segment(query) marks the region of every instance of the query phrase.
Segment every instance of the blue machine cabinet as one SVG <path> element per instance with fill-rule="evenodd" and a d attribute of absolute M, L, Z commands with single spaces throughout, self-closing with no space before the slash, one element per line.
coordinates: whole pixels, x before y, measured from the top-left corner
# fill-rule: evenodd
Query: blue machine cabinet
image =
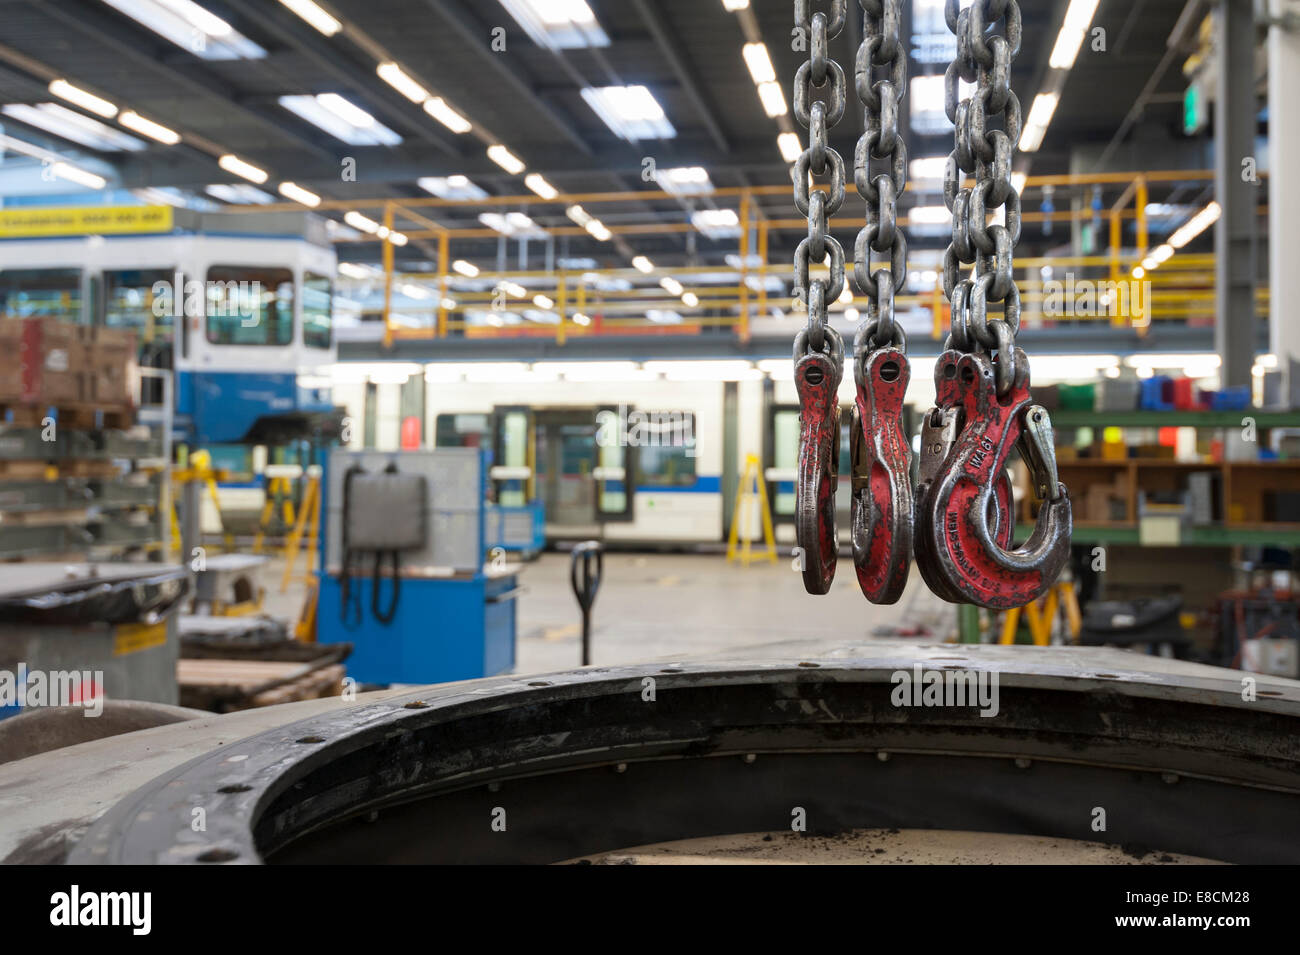
<path fill-rule="evenodd" d="M 347 662 L 348 675 L 362 684 L 423 684 L 478 678 L 508 672 L 514 668 L 520 567 L 493 561 L 486 567 L 485 503 L 487 464 L 484 450 L 458 448 L 393 452 L 332 450 L 323 478 L 325 526 L 317 619 L 318 643 L 351 642 L 355 647 Z M 362 607 L 359 622 L 354 609 L 345 623 L 342 608 L 342 481 L 347 470 L 355 464 L 374 474 L 392 463 L 403 473 L 424 473 L 428 490 L 428 541 L 424 549 L 402 555 L 400 598 L 392 622 L 385 624 L 372 613 L 372 560 L 366 558 L 351 579 L 352 599 Z M 391 599 L 392 577 L 379 578 L 379 603 L 386 607 Z"/>
<path fill-rule="evenodd" d="M 318 624 L 319 643 L 352 641 L 355 648 L 346 663 L 348 675 L 362 683 L 433 683 L 477 678 L 511 671 L 515 662 L 516 609 L 519 590 L 516 573 L 510 569 L 494 574 L 479 574 L 463 578 L 402 579 L 400 600 L 395 618 L 390 625 L 381 625 L 369 613 L 372 582 L 368 576 L 354 579 L 352 586 L 359 589 L 365 615 L 356 630 L 348 630 L 341 620 L 341 583 L 338 575 L 327 575 L 321 582 Z M 382 580 L 380 600 L 388 601 L 391 580 Z"/>

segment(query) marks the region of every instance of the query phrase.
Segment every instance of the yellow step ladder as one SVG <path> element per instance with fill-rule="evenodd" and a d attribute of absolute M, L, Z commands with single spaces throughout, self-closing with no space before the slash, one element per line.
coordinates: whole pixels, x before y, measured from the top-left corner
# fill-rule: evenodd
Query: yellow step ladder
<path fill-rule="evenodd" d="M 746 458 L 738 486 L 731 524 L 726 557 L 726 561 L 738 560 L 744 567 L 755 561 L 766 559 L 772 563 L 777 563 L 778 558 L 766 488 L 760 469 L 760 463 L 757 455 L 749 454 Z M 761 514 L 765 548 L 760 551 L 752 551 L 752 538 L 748 531 L 748 522 L 742 539 L 739 532 L 746 503 L 755 499 L 758 503 Z"/>

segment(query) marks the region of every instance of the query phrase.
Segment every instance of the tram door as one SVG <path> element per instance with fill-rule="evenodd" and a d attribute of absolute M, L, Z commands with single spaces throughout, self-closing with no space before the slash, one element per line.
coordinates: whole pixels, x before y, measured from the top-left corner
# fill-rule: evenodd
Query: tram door
<path fill-rule="evenodd" d="M 495 412 L 496 452 L 493 470 L 499 503 L 509 505 L 540 498 L 546 514 L 546 533 L 550 538 L 599 537 L 603 523 L 631 520 L 635 488 L 631 479 L 634 449 L 627 433 L 627 408 L 600 407 L 529 410 L 521 407 L 498 407 Z"/>
<path fill-rule="evenodd" d="M 143 367 L 173 370 L 175 359 L 176 310 L 171 298 L 176 269 L 149 269 L 145 270 L 105 270 L 102 279 L 102 325 L 113 328 L 130 328 L 137 332 L 139 364 Z M 155 406 L 162 401 L 163 381 L 154 377 L 146 377 L 141 382 L 143 403 Z M 161 297 L 155 295 L 155 289 L 168 289 Z"/>

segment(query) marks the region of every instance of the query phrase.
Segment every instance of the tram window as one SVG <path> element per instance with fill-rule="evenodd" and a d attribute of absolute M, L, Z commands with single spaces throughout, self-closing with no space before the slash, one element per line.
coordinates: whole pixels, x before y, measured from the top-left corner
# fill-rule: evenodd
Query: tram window
<path fill-rule="evenodd" d="M 470 447 L 476 448 L 485 446 L 485 438 L 490 429 L 489 414 L 444 413 L 436 416 L 435 423 L 435 443 L 438 448 Z"/>
<path fill-rule="evenodd" d="M 292 273 L 287 269 L 215 266 L 208 269 L 206 291 L 207 305 L 206 334 L 209 342 L 220 345 L 290 345 L 293 339 L 293 306 L 294 284 Z"/>
<path fill-rule="evenodd" d="M 303 334 L 304 344 L 309 347 L 326 348 L 331 347 L 331 319 L 332 305 L 331 280 L 327 277 L 306 272 L 303 282 Z"/>
<path fill-rule="evenodd" d="M 172 286 L 175 280 L 175 269 L 155 269 L 151 270 L 118 270 L 104 272 L 104 326 L 116 328 L 129 328 L 137 330 L 141 346 L 171 342 L 174 333 L 175 313 L 172 297 Z"/>
<path fill-rule="evenodd" d="M 50 317 L 72 323 L 84 323 L 82 308 L 81 271 L 74 269 L 0 269 L 0 318 Z"/>
<path fill-rule="evenodd" d="M 692 486 L 696 479 L 696 434 L 694 414 L 676 412 L 668 413 L 635 411 L 630 414 L 628 423 L 629 441 L 637 448 L 638 485 L 652 487 Z"/>

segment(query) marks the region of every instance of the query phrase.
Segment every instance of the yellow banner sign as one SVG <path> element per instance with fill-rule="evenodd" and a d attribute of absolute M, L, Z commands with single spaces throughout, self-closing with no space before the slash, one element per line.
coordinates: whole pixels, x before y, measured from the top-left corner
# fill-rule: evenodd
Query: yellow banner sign
<path fill-rule="evenodd" d="M 29 208 L 0 210 L 0 237 L 36 237 L 170 232 L 173 226 L 173 208 L 167 205 L 152 206 L 120 206 Z"/>

